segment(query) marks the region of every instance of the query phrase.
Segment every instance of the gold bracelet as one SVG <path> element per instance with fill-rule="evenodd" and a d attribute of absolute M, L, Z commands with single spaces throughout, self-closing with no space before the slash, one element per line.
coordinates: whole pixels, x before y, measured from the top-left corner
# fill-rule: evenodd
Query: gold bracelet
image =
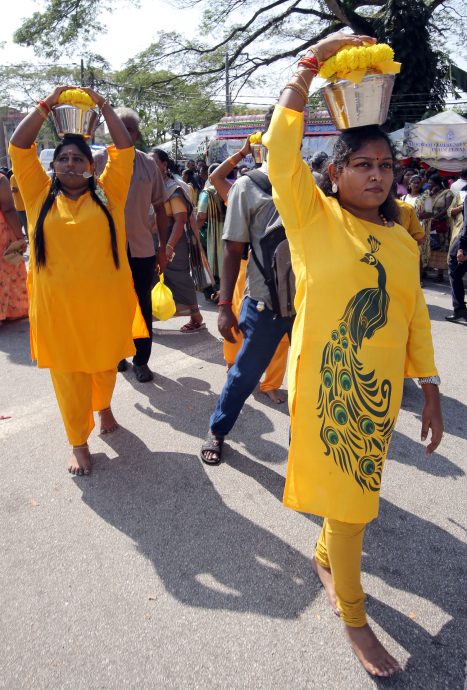
<path fill-rule="evenodd" d="M 316 58 L 316 59 L 318 63 L 319 67 L 321 67 L 322 62 L 318 56 L 316 48 L 311 47 L 305 52 L 310 53 Z"/>
<path fill-rule="evenodd" d="M 304 87 L 308 92 L 310 87 L 308 85 L 302 74 L 298 71 L 297 71 L 292 74 L 292 77 L 297 77 L 295 78 L 301 79 L 304 85 Z"/>
<path fill-rule="evenodd" d="M 306 101 L 308 101 L 309 95 L 309 90 L 307 87 L 306 89 L 301 86 L 298 82 L 289 82 L 289 84 L 291 83 L 293 84 L 299 89 L 301 94 L 302 94 Z"/>
<path fill-rule="evenodd" d="M 48 119 L 48 115 L 43 107 L 39 105 L 36 105 L 35 107 L 36 111 L 40 114 L 43 120 L 45 121 Z"/>
<path fill-rule="evenodd" d="M 283 89 L 281 92 L 281 95 L 283 91 L 288 88 L 294 91 L 301 96 L 304 100 L 304 106 L 306 106 L 308 102 L 308 99 L 305 100 L 302 93 L 297 88 L 296 89 L 294 84 L 287 84 Z"/>
<path fill-rule="evenodd" d="M 307 91 L 299 84 L 295 82 L 290 82 L 286 84 L 284 88 L 289 88 L 293 90 L 297 93 L 301 95 L 306 103 L 308 102 L 309 95 Z"/>

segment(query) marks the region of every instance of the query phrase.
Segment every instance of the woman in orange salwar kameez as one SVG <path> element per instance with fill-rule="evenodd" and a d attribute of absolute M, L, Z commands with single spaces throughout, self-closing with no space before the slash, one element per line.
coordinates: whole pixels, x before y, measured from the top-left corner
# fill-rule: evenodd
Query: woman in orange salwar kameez
<path fill-rule="evenodd" d="M 44 171 L 37 157 L 34 141 L 47 114 L 67 87 L 59 87 L 20 123 L 11 140 L 10 153 L 17 182 L 25 204 L 28 219 L 31 254 L 28 284 L 30 303 L 31 349 L 39 367 L 49 368 L 57 399 L 69 441 L 73 449 L 69 469 L 72 474 L 90 474 L 91 461 L 87 440 L 94 425 L 93 411 L 98 411 L 101 418 L 101 432 L 113 431 L 117 426 L 110 407 L 116 376 L 116 363 L 135 352 L 133 337 L 147 337 L 147 329 L 138 313 L 137 301 L 125 250 L 124 207 L 133 170 L 134 148 L 124 125 L 102 96 L 89 89 L 84 89 L 102 111 L 114 144 L 108 148 L 109 161 L 98 182 L 107 199 L 103 200 L 97 194 L 92 153 L 82 137 L 67 134 L 54 152 L 52 180 Z"/>
<path fill-rule="evenodd" d="M 26 244 L 18 220 L 9 183 L 7 177 L 0 174 L 0 324 L 7 320 L 21 319 L 28 315 L 28 302 L 26 286 L 26 270 L 23 258 L 17 253 L 17 262 L 12 263 L 4 258 L 5 252 L 13 241 L 20 242 L 19 249 L 24 251 Z"/>

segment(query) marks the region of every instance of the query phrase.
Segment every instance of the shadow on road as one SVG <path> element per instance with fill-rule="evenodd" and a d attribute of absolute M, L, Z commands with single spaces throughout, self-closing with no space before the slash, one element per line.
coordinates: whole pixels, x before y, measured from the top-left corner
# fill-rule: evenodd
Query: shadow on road
<path fill-rule="evenodd" d="M 29 323 L 28 319 L 23 319 L 18 321 L 6 321 L 0 328 L 0 351 L 6 353 L 11 363 L 28 366 L 35 366 L 31 359 L 29 332 L 30 332 Z"/>
<path fill-rule="evenodd" d="M 140 395 L 147 396 L 148 404 L 135 403 L 135 408 L 152 419 L 169 424 L 174 429 L 191 435 L 202 440 L 207 435 L 210 416 L 214 410 L 218 397 L 211 389 L 210 384 L 204 380 L 194 377 L 181 377 L 173 380 L 156 373 L 152 384 L 138 384 L 130 374 L 128 379 L 137 389 Z M 257 453 L 260 446 L 262 455 L 271 462 L 282 462 L 286 454 L 285 448 L 264 437 L 274 431 L 274 425 L 268 414 L 268 410 L 262 411 L 252 407 L 246 403 L 237 422 L 228 438 L 241 444 L 253 453 Z M 180 413 L 182 400 L 184 414 Z"/>
<path fill-rule="evenodd" d="M 133 434 L 123 428 L 105 438 L 119 457 L 111 460 L 103 454 L 95 455 L 95 470 L 89 481 L 76 480 L 82 493 L 82 500 L 104 520 L 131 538 L 140 553 L 150 560 L 168 592 L 185 604 L 196 607 L 258 613 L 271 618 L 295 619 L 307 608 L 316 595 L 318 587 L 311 570 L 309 560 L 285 542 L 228 507 L 213 486 L 199 460 L 193 456 L 168 452 L 162 453 L 152 452 Z"/>
<path fill-rule="evenodd" d="M 379 578 L 395 589 L 409 592 L 430 602 L 453 618 L 433 637 L 415 619 L 423 619 L 424 611 L 401 612 L 372 597 L 368 596 L 368 613 L 388 634 L 411 654 L 404 673 L 391 680 L 375 681 L 378 686 L 410 690 L 445 687 L 451 690 L 462 690 L 464 665 L 463 653 L 465 628 L 467 621 L 467 607 L 465 599 L 465 584 L 467 577 L 467 545 L 436 525 L 404 510 L 381 498 L 379 518 L 367 527 L 365 538 L 362 570 Z M 229 465 L 252 478 L 279 500 L 283 498 L 284 478 L 275 471 L 236 452 L 226 459 Z M 322 518 L 312 515 L 304 515 L 319 526 Z"/>
<path fill-rule="evenodd" d="M 467 620 L 467 607 L 465 597 L 465 584 L 467 577 L 467 545 L 436 525 L 404 510 L 383 499 L 380 505 L 380 518 L 369 526 L 365 539 L 365 553 L 362 564 L 363 570 L 381 579 L 394 588 L 410 592 L 431 602 L 451 617 L 436 635 L 430 635 L 418 621 L 422 621 L 427 612 L 422 609 L 403 613 L 371 597 L 368 610 L 373 619 L 406 649 L 411 655 L 406 667 L 406 672 L 391 686 L 399 688 L 448 688 L 452 690 L 462 690 L 464 679 L 464 663 L 465 631 Z"/>

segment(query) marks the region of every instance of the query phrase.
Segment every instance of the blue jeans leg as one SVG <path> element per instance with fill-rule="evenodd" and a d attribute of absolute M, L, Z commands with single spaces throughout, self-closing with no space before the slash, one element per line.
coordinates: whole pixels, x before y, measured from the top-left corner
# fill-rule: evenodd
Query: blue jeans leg
<path fill-rule="evenodd" d="M 225 384 L 210 420 L 210 430 L 216 436 L 223 437 L 227 435 L 234 425 L 246 400 L 256 387 L 263 373 L 269 364 L 282 337 L 287 333 L 290 339 L 292 320 L 284 318 L 274 318 L 272 312 L 266 308 L 261 313 L 257 309 L 257 302 L 247 297 L 243 301 L 239 322 L 244 337 L 242 346 L 233 365 L 229 370 Z"/>

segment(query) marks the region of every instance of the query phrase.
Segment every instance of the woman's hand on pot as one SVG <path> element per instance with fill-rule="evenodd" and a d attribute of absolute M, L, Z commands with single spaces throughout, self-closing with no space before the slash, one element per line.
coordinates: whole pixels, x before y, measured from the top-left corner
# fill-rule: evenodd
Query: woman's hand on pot
<path fill-rule="evenodd" d="M 342 30 L 331 34 L 314 45 L 310 47 L 320 63 L 323 62 L 337 53 L 341 49 L 347 46 L 350 47 L 359 47 L 368 44 L 372 44 L 376 43 L 376 39 L 369 36 L 344 33 Z"/>
<path fill-rule="evenodd" d="M 79 88 L 86 93 L 87 93 L 97 106 L 102 107 L 106 101 L 106 98 L 94 90 L 89 87 L 76 87 Z"/>
<path fill-rule="evenodd" d="M 244 158 L 249 154 L 251 153 L 251 147 L 249 137 L 247 137 L 247 138 L 239 152 L 242 156 L 242 158 Z"/>
<path fill-rule="evenodd" d="M 70 89 L 77 88 L 68 84 L 63 86 L 59 86 L 54 89 L 51 94 L 48 95 L 44 100 L 48 107 L 51 108 L 56 105 L 57 105 L 60 94 L 64 91 Z"/>

